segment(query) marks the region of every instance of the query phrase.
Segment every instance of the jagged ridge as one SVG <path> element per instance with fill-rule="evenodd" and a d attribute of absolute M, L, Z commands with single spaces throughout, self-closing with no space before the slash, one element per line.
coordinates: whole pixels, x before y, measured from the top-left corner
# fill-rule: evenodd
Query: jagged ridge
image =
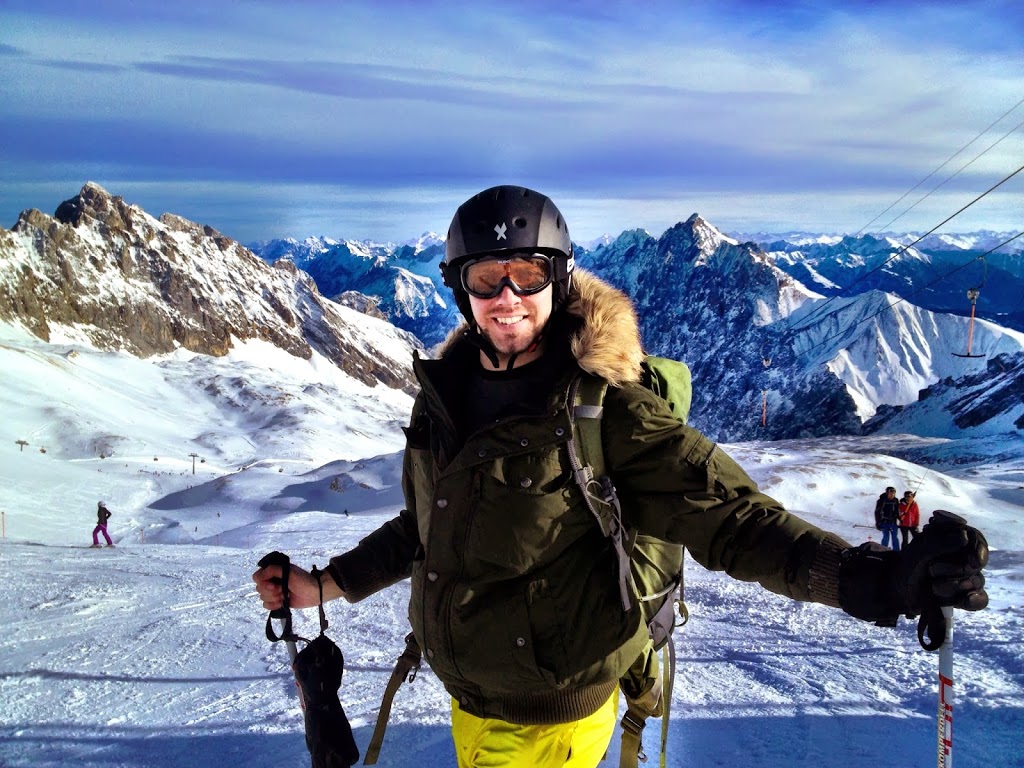
<path fill-rule="evenodd" d="M 234 340 L 261 339 L 307 360 L 315 349 L 362 383 L 413 390 L 409 358 L 417 340 L 375 320 L 372 334 L 363 330 L 365 318 L 322 297 L 310 277 L 286 262 L 274 269 L 238 243 L 212 229 L 166 213 L 158 219 L 89 182 L 76 197 L 61 203 L 52 218 L 36 210 L 24 211 L 11 231 L 0 229 L 0 251 L 4 263 L 0 285 L 0 319 L 19 321 L 45 341 L 56 327 L 85 336 L 100 349 L 124 349 L 142 357 L 170 352 L 179 347 L 209 355 L 225 355 Z M 382 347 L 373 341 L 382 335 L 389 342 Z"/>

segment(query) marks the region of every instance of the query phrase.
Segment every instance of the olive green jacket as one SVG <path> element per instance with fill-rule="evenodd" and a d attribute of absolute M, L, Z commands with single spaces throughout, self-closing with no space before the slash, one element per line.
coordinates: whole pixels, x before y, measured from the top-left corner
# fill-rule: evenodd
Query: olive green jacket
<path fill-rule="evenodd" d="M 407 433 L 403 481 L 407 508 L 348 552 L 331 560 L 331 571 L 350 600 L 357 600 L 411 575 L 410 623 L 429 664 L 461 707 L 474 714 L 523 724 L 569 722 L 595 712 L 648 641 L 638 606 L 622 610 L 615 553 L 587 508 L 571 474 L 567 444 L 572 432 L 566 405 L 569 383 L 582 370 L 610 381 L 602 423 L 605 464 L 619 491 L 626 526 L 686 546 L 696 562 L 793 598 L 838 605 L 837 580 L 840 552 L 848 544 L 787 513 L 778 502 L 760 492 L 743 470 L 701 433 L 678 422 L 662 400 L 639 384 L 641 349 L 636 318 L 628 297 L 595 278 L 577 270 L 578 297 L 568 310 L 580 320 L 562 382 L 550 394 L 546 415 L 505 419 L 458 440 L 448 394 L 465 366 L 478 365 L 479 350 L 457 333 L 439 360 L 415 360 L 414 368 L 421 386 Z"/>

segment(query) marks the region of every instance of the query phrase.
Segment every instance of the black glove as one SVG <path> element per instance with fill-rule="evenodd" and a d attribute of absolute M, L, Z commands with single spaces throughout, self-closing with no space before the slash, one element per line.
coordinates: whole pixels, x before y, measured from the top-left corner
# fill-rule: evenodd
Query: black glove
<path fill-rule="evenodd" d="M 839 602 L 844 611 L 858 618 L 874 621 L 881 625 L 894 626 L 899 615 L 904 613 L 910 618 L 946 606 L 973 611 L 984 609 L 988 603 L 988 596 L 984 589 L 985 579 L 982 570 L 988 562 L 988 544 L 980 531 L 967 525 L 962 517 L 937 509 L 929 522 L 915 538 L 898 553 L 871 542 L 843 551 L 839 576 Z"/>
<path fill-rule="evenodd" d="M 307 746 L 310 752 L 312 768 L 347 768 L 356 764 L 359 759 L 359 751 L 355 743 L 351 727 L 340 701 L 338 693 L 342 678 L 344 661 L 340 649 L 326 635 L 321 634 L 305 646 L 295 657 L 293 668 L 300 692 L 304 714 Z"/>

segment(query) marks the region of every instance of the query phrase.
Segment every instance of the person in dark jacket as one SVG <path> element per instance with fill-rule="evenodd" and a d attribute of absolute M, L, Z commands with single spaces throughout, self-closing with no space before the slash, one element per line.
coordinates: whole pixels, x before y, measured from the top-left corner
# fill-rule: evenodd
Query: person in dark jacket
<path fill-rule="evenodd" d="M 569 383 L 582 374 L 599 377 L 609 384 L 601 426 L 607 471 L 615 482 L 628 529 L 685 546 L 698 563 L 794 599 L 831 605 L 861 619 L 894 624 L 899 614 L 917 614 L 936 601 L 976 611 L 987 605 L 983 572 L 988 547 L 979 531 L 964 524 L 947 533 L 929 527 L 902 553 L 869 542 L 857 547 L 793 515 L 764 493 L 730 457 L 703 434 L 677 420 L 666 403 L 639 383 L 644 355 L 633 305 L 623 293 L 577 268 L 566 222 L 550 198 L 526 188 L 504 186 L 485 190 L 459 207 L 449 230 L 441 270 L 467 323 L 450 338 L 438 359 L 413 361 L 420 388 L 407 430 L 403 474 L 406 508 L 347 552 L 332 558 L 322 577 L 323 597 L 359 601 L 403 579 L 411 578 L 409 617 L 418 647 L 451 696 L 453 735 L 459 767 L 485 765 L 591 768 L 600 762 L 615 726 L 618 680 L 650 642 L 635 595 L 624 609 L 612 539 L 602 533 L 570 471 Z M 316 579 L 293 565 L 289 580 L 291 608 L 314 607 L 321 597 Z M 268 566 L 253 573 L 261 603 L 270 611 L 283 606 L 280 566 Z M 950 565 L 933 577 L 929 565 L 939 560 Z"/>
<path fill-rule="evenodd" d="M 94 529 L 92 534 L 93 542 L 92 547 L 96 548 L 100 547 L 98 536 L 101 534 L 105 539 L 108 547 L 113 547 L 114 545 L 107 531 L 107 524 L 112 514 L 107 508 L 104 501 L 99 501 L 97 507 L 97 524 Z"/>
<path fill-rule="evenodd" d="M 898 536 L 898 525 L 900 513 L 900 503 L 896 496 L 896 489 L 890 486 L 879 497 L 876 503 L 874 515 L 876 528 L 882 532 L 882 546 L 889 547 L 898 552 L 900 548 L 900 542 Z"/>

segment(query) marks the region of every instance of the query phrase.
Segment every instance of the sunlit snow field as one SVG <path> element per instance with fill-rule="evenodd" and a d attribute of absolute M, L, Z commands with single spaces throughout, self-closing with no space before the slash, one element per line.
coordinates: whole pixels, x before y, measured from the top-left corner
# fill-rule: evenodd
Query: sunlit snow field
<path fill-rule="evenodd" d="M 308 765 L 302 721 L 283 646 L 268 643 L 250 575 L 262 554 L 278 548 L 306 567 L 353 545 L 400 509 L 400 429 L 412 401 L 407 396 L 364 388 L 325 369 L 298 368 L 254 346 L 232 361 L 184 356 L 159 363 L 68 346 L 47 346 L 6 328 L 0 341 L 4 450 L 0 496 L 5 538 L 0 543 L 0 765 L 10 768 L 75 765 L 101 768 L 215 765 L 221 768 Z M 674 637 L 678 658 L 667 764 L 692 768 L 748 765 L 811 768 L 835 766 L 930 766 L 936 763 L 937 655 L 920 649 L 913 623 L 882 630 L 822 606 L 798 604 L 691 564 L 686 573 L 690 622 Z M 869 538 L 874 500 L 886 485 L 917 490 L 924 518 L 936 507 L 960 512 L 987 534 L 992 548 L 989 610 L 956 616 L 954 761 L 958 768 L 998 768 L 1024 765 L 1024 655 L 1021 611 L 1024 588 L 1024 450 L 1006 442 L 990 448 L 999 461 L 955 467 L 956 444 L 897 436 L 724 446 L 764 488 L 795 512 L 855 543 Z M 346 671 L 340 696 L 364 751 L 393 662 L 404 646 L 407 586 L 403 584 L 356 605 L 329 604 L 330 634 L 345 653 Z M 448 727 L 448 698 L 427 669 L 398 693 L 379 766 L 454 766 Z M 115 549 L 88 549 L 99 498 L 111 507 Z M 895 446 L 932 458 L 917 464 L 881 453 Z M 316 633 L 315 612 L 296 616 L 300 635 Z M 655 720 L 645 744 L 654 761 L 658 728 Z M 617 734 L 605 765 L 618 764 Z"/>

